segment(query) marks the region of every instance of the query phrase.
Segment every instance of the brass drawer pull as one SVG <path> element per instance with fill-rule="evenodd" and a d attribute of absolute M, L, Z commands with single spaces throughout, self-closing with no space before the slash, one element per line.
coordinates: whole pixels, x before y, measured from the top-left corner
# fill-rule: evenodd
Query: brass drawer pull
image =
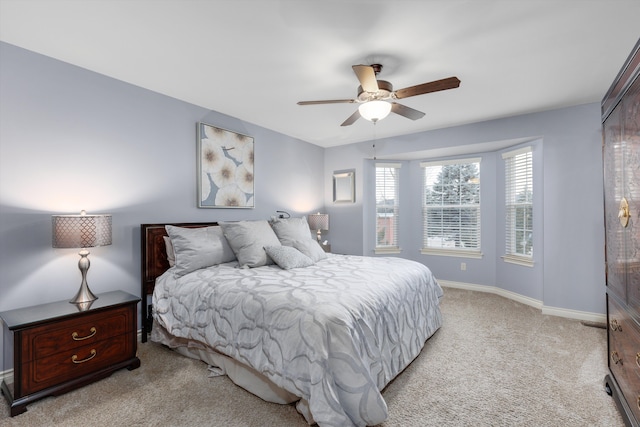
<path fill-rule="evenodd" d="M 80 360 L 78 360 L 78 356 L 74 354 L 71 359 L 74 364 L 80 364 L 86 362 L 90 360 L 96 356 L 96 350 L 94 349 L 92 349 L 90 353 L 91 353 L 90 356 L 84 359 Z"/>
<path fill-rule="evenodd" d="M 637 401 L 637 406 L 640 411 L 640 396 L 639 394 Z"/>
<path fill-rule="evenodd" d="M 618 351 L 612 351 L 611 354 L 611 360 L 615 363 L 613 364 L 618 364 L 623 365 L 623 361 L 622 360 L 619 356 L 617 352 Z"/>
<path fill-rule="evenodd" d="M 629 220 L 630 216 L 629 206 L 627 201 L 626 198 L 622 198 L 620 202 L 619 210 L 618 215 L 619 220 L 622 227 L 627 227 Z"/>
<path fill-rule="evenodd" d="M 610 320 L 610 329 L 613 331 L 622 331 L 622 327 L 621 326 L 618 322 L 616 318 Z"/>
<path fill-rule="evenodd" d="M 640 369 L 640 353 L 639 351 L 636 355 L 636 364 Z M 640 400 L 640 397 L 639 398 Z"/>
<path fill-rule="evenodd" d="M 72 335 L 73 340 L 78 341 L 86 340 L 87 339 L 93 337 L 96 333 L 97 332 L 95 327 L 91 327 L 90 332 L 90 334 L 84 337 L 79 337 L 77 332 L 73 332 Z"/>

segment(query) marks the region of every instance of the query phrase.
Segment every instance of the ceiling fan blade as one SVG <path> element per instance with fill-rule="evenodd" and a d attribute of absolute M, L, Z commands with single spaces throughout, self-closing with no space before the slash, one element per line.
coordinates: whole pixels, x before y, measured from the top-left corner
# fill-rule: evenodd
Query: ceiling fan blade
<path fill-rule="evenodd" d="M 340 125 L 342 126 L 348 126 L 352 124 L 361 117 L 359 110 L 355 109 L 357 110 L 348 118 Z"/>
<path fill-rule="evenodd" d="M 459 87 L 460 81 L 456 76 L 413 86 L 401 89 L 395 91 L 395 95 L 397 99 L 401 99 L 409 97 L 433 92 L 451 89 Z"/>
<path fill-rule="evenodd" d="M 328 100 L 306 101 L 301 101 L 296 104 L 301 105 L 314 105 L 324 104 L 345 103 L 354 103 L 357 101 L 353 99 L 339 99 L 337 100 Z"/>
<path fill-rule="evenodd" d="M 377 92 L 379 90 L 375 72 L 373 66 L 361 65 L 353 65 L 352 67 L 364 91 L 369 92 Z"/>
<path fill-rule="evenodd" d="M 395 113 L 410 119 L 415 120 L 419 119 L 425 116 L 425 113 L 395 102 L 392 102 L 392 107 L 391 111 Z"/>

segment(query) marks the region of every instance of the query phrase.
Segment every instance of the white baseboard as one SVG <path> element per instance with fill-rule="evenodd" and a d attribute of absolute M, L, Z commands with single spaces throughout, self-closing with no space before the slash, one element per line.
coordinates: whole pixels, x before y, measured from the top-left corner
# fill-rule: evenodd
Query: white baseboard
<path fill-rule="evenodd" d="M 521 303 L 541 310 L 542 314 L 568 318 L 584 321 L 607 324 L 606 314 L 595 313 L 555 307 L 545 306 L 543 302 L 539 300 L 521 295 L 516 293 L 493 286 L 481 285 L 459 282 L 443 280 L 437 279 L 441 286 L 468 290 L 495 294 Z"/>
<path fill-rule="evenodd" d="M 606 314 L 601 314 L 568 309 L 554 307 L 544 306 L 542 309 L 542 314 L 569 318 L 606 325 L 607 321 Z"/>
<path fill-rule="evenodd" d="M 13 369 L 11 369 L 4 371 L 0 372 L 0 381 L 2 381 L 6 379 L 6 378 L 10 378 L 13 374 Z"/>

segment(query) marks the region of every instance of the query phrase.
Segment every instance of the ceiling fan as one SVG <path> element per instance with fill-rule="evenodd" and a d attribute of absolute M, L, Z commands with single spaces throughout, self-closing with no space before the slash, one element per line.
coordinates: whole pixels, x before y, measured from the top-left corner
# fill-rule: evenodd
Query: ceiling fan
<path fill-rule="evenodd" d="M 392 112 L 413 120 L 421 119 L 425 113 L 406 106 L 393 101 L 410 97 L 459 87 L 460 81 L 456 76 L 408 87 L 394 91 L 391 83 L 384 80 L 379 80 L 375 77 L 382 69 L 382 64 L 373 64 L 371 65 L 353 65 L 352 67 L 360 83 L 356 99 L 345 99 L 310 101 L 299 101 L 297 105 L 311 105 L 341 103 L 360 103 L 359 108 L 340 125 L 348 126 L 354 123 L 358 118 L 362 117 L 375 123 L 384 118 Z"/>

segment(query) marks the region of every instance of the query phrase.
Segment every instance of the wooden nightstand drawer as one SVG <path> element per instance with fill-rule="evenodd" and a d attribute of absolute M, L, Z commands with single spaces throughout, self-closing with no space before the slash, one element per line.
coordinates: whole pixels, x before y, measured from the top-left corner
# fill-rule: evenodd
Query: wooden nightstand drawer
<path fill-rule="evenodd" d="M 24 361 L 26 362 L 45 357 L 62 351 L 76 348 L 103 340 L 114 336 L 121 335 L 130 329 L 132 313 L 129 308 L 125 307 L 116 310 L 86 315 L 51 325 L 45 325 L 27 330 L 22 335 L 22 349 Z"/>
<path fill-rule="evenodd" d="M 57 353 L 48 357 L 38 359 L 24 364 L 24 371 L 22 388 L 23 394 L 29 394 L 52 386 L 70 378 L 75 378 L 121 362 L 130 358 L 132 353 L 132 345 L 135 341 L 133 334 L 125 334 L 106 340 Z"/>

